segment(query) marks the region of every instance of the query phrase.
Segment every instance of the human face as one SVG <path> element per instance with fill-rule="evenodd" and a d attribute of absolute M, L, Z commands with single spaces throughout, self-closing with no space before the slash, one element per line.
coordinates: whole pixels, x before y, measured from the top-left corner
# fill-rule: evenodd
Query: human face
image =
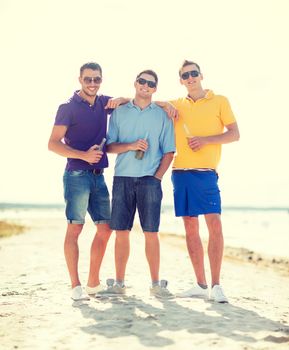
<path fill-rule="evenodd" d="M 192 65 L 185 66 L 181 71 L 181 75 L 180 80 L 181 84 L 185 86 L 188 90 L 188 91 L 197 90 L 201 88 L 201 81 L 203 78 L 202 74 L 200 73 L 198 67 L 197 69 L 196 65 L 192 64 Z M 189 76 L 188 79 L 183 79 L 182 76 L 184 73 L 188 73 Z M 197 76 L 191 76 L 194 75 L 198 75 L 193 73 L 192 74 L 189 72 L 199 72 L 199 75 Z"/>
<path fill-rule="evenodd" d="M 100 85 L 102 81 L 102 77 L 100 71 L 96 70 L 89 69 L 85 69 L 82 73 L 83 74 L 79 77 L 79 81 L 81 85 L 81 90 L 87 97 L 92 98 L 96 97 L 98 91 L 100 87 Z"/>
<path fill-rule="evenodd" d="M 134 85 L 136 89 L 136 96 L 143 98 L 151 98 L 152 94 L 157 90 L 157 87 L 150 87 L 148 86 L 152 84 L 150 82 L 157 84 L 156 83 L 155 78 L 151 75 L 146 73 L 144 73 L 135 81 Z"/>

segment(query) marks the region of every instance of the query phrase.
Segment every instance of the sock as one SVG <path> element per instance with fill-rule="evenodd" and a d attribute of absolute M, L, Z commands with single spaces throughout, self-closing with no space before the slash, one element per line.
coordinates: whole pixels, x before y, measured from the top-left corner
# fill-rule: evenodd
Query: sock
<path fill-rule="evenodd" d="M 160 286 L 159 285 L 159 280 L 155 281 L 152 281 L 152 287 Z"/>
<path fill-rule="evenodd" d="M 208 288 L 207 285 L 198 283 L 199 286 L 203 289 L 207 289 Z"/>
<path fill-rule="evenodd" d="M 116 280 L 116 285 L 117 285 L 122 288 L 123 286 L 124 288 L 124 280 Z"/>

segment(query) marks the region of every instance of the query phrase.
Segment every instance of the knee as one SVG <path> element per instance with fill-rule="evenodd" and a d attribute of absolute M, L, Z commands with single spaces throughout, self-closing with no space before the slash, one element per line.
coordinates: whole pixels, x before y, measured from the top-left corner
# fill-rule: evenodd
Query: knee
<path fill-rule="evenodd" d="M 221 221 L 219 217 L 213 217 L 207 222 L 209 230 L 209 232 L 210 232 L 216 235 L 222 235 L 222 226 Z"/>
<path fill-rule="evenodd" d="M 120 242 L 125 242 L 129 240 L 129 231 L 116 231 L 116 238 L 117 242 L 122 243 Z"/>
<path fill-rule="evenodd" d="M 109 227 L 108 227 L 97 231 L 97 236 L 98 240 L 99 240 L 105 243 L 108 241 L 111 235 L 112 231 Z"/>
<path fill-rule="evenodd" d="M 158 233 L 156 232 L 144 232 L 145 238 L 146 241 L 149 242 L 155 242 L 159 240 Z"/>
<path fill-rule="evenodd" d="M 81 232 L 83 227 L 83 224 L 69 224 L 67 228 L 67 236 L 72 237 L 73 237 L 77 238 Z"/>
<path fill-rule="evenodd" d="M 186 234 L 187 237 L 191 237 L 198 236 L 199 234 L 199 224 L 197 220 L 192 219 L 188 218 L 189 219 L 184 220 L 184 222 Z"/>

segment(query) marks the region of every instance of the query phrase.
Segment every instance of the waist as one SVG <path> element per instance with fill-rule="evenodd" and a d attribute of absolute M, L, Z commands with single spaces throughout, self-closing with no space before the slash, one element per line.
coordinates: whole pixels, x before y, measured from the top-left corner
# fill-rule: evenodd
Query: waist
<path fill-rule="evenodd" d="M 84 173 L 91 173 L 95 175 L 99 175 L 103 174 L 104 170 L 105 169 L 79 169 L 77 170 L 65 170 L 69 173 L 75 172 Z"/>
<path fill-rule="evenodd" d="M 215 169 L 209 168 L 174 168 L 171 170 L 176 171 L 215 171 Z"/>

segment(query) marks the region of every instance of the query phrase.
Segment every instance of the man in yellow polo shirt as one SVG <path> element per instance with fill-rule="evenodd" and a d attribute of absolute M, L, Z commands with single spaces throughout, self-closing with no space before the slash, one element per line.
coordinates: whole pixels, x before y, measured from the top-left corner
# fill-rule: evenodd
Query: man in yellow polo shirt
<path fill-rule="evenodd" d="M 228 300 L 220 283 L 220 274 L 223 252 L 223 238 L 221 220 L 221 200 L 216 169 L 220 160 L 222 144 L 230 143 L 239 140 L 239 129 L 227 98 L 215 94 L 210 90 L 203 89 L 202 84 L 203 76 L 197 63 L 190 61 L 184 61 L 179 71 L 180 83 L 185 86 L 188 92 L 187 96 L 171 102 L 178 111 L 179 117 L 175 122 L 175 129 L 177 153 L 173 165 L 172 179 L 174 190 L 175 215 L 183 217 L 186 234 L 187 247 L 197 280 L 197 284 L 187 291 L 178 294 L 179 297 L 209 297 L 209 293 L 204 268 L 204 252 L 199 233 L 199 215 L 204 215 L 209 234 L 208 254 L 210 263 L 212 288 L 210 295 L 211 299 L 221 303 L 227 303 Z"/>

